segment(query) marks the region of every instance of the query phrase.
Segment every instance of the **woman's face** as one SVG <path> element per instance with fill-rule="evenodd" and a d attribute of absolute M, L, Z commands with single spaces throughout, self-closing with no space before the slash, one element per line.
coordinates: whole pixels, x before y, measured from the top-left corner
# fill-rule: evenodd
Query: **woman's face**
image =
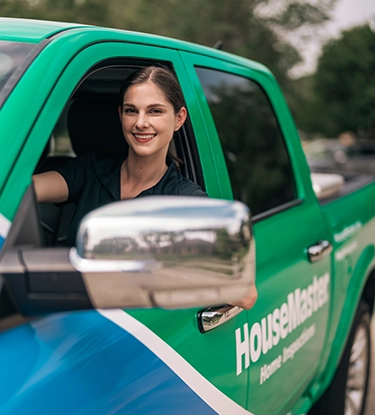
<path fill-rule="evenodd" d="M 119 106 L 119 112 L 123 133 L 127 142 L 137 156 L 145 157 L 160 154 L 166 156 L 169 144 L 173 136 L 174 131 L 177 131 L 182 125 L 186 118 L 186 110 L 183 106 L 177 115 L 175 113 L 172 105 L 167 99 L 163 91 L 152 82 L 150 81 L 145 83 L 131 86 L 126 92 L 124 96 L 122 110 Z"/>

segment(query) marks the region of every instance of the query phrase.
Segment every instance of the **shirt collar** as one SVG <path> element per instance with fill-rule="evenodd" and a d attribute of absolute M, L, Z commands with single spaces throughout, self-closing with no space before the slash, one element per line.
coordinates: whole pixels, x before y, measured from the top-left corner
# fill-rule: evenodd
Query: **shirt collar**
<path fill-rule="evenodd" d="M 103 159 L 95 161 L 94 166 L 95 171 L 102 185 L 111 193 L 115 200 L 120 200 L 120 169 L 125 157 L 124 155 L 116 157 Z"/>
<path fill-rule="evenodd" d="M 158 183 L 157 183 L 152 187 L 143 191 L 135 197 L 141 197 L 151 195 L 176 195 L 178 186 L 179 174 L 176 167 L 174 162 L 167 158 L 167 163 L 168 169 Z"/>
<path fill-rule="evenodd" d="M 95 171 L 102 185 L 111 193 L 115 200 L 120 200 L 120 171 L 122 163 L 126 157 L 123 156 L 95 161 L 94 165 Z M 151 195 L 176 195 L 179 176 L 175 163 L 171 160 L 167 158 L 167 163 L 168 169 L 158 183 L 152 187 L 143 191 L 135 197 L 141 197 Z"/>

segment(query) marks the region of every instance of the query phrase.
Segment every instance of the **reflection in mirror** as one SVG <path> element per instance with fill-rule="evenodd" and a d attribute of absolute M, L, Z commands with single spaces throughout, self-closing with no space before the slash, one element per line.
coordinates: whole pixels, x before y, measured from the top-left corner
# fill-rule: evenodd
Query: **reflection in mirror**
<path fill-rule="evenodd" d="M 271 104 L 261 86 L 251 79 L 237 75 L 212 69 L 198 67 L 196 69 L 212 114 L 221 143 L 233 191 L 234 198 L 250 206 L 253 216 L 294 200 L 294 185 L 291 165 L 281 130 Z"/>
<path fill-rule="evenodd" d="M 248 288 L 254 281 L 254 245 L 251 231 L 249 210 L 242 203 L 211 199 L 188 197 L 154 197 L 119 202 L 100 208 L 86 216 L 81 225 L 77 238 L 77 248 L 71 251 L 71 262 L 84 276 L 86 285 L 92 284 L 96 274 L 105 273 L 122 273 L 121 283 L 127 282 L 132 286 L 134 277 L 145 292 L 151 290 L 152 302 L 162 303 L 166 306 L 181 305 L 184 301 L 192 305 L 195 300 L 189 301 L 186 291 L 178 293 L 172 290 L 189 290 L 189 295 L 196 297 L 199 289 L 207 289 L 206 299 L 202 298 L 200 305 L 210 302 L 211 304 L 236 300 L 244 296 Z"/>

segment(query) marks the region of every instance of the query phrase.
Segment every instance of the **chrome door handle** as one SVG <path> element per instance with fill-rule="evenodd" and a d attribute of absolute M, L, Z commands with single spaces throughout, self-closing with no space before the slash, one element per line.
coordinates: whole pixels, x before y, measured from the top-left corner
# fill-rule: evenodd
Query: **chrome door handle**
<path fill-rule="evenodd" d="M 211 307 L 201 311 L 198 314 L 198 322 L 199 330 L 203 333 L 211 330 L 223 324 L 237 315 L 244 310 L 239 307 L 227 304 L 221 306 L 215 307 Z"/>
<path fill-rule="evenodd" d="M 320 240 L 318 243 L 308 248 L 308 253 L 309 261 L 312 262 L 316 262 L 320 260 L 325 256 L 331 253 L 333 248 L 331 243 L 329 241 L 325 240 Z"/>

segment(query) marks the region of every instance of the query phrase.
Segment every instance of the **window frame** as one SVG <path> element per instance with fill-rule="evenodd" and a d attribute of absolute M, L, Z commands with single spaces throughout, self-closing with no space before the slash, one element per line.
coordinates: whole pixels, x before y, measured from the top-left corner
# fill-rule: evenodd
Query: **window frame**
<path fill-rule="evenodd" d="M 196 138 L 189 114 L 188 104 L 186 104 L 188 111 L 187 119 L 181 129 L 176 133 L 176 137 L 179 142 L 175 142 L 177 152 L 177 156 L 183 160 L 183 167 L 181 170 L 184 176 L 200 185 L 205 191 L 205 185 L 203 171 L 199 158 L 199 154 L 196 142 Z M 120 57 L 116 58 L 112 58 L 101 61 L 87 70 L 75 87 L 65 107 L 55 125 L 54 132 L 65 112 L 75 98 L 81 86 L 94 74 L 111 69 L 123 69 L 132 68 L 136 69 L 152 65 L 161 65 L 167 68 L 176 74 L 172 61 L 166 61 L 159 59 L 142 59 L 130 57 Z M 108 94 L 103 94 L 103 96 L 108 96 Z"/>
<path fill-rule="evenodd" d="M 298 173 L 302 169 L 308 168 L 301 146 L 299 136 L 288 106 L 280 88 L 272 74 L 264 67 L 254 62 L 232 56 L 228 59 L 225 53 L 222 59 L 203 55 L 199 55 L 183 51 L 182 55 L 186 67 L 190 74 L 189 78 L 201 109 L 201 116 L 205 119 L 212 147 L 219 164 L 225 164 L 226 172 L 221 171 L 220 179 L 224 183 L 223 187 L 229 184 L 230 189 L 224 189 L 224 198 L 233 199 L 232 189 L 220 140 L 201 82 L 196 69 L 198 67 L 225 73 L 245 78 L 257 84 L 264 93 L 270 105 L 286 149 L 294 188 L 294 199 L 253 216 L 252 221 L 257 222 L 305 202 L 309 188 L 305 177 Z"/>
<path fill-rule="evenodd" d="M 285 138 L 282 132 L 280 124 L 270 100 L 262 85 L 248 77 L 246 77 L 229 72 L 195 65 L 195 69 L 202 85 L 202 89 L 205 91 L 198 69 L 201 69 L 209 71 L 214 71 L 226 75 L 233 78 L 234 77 L 248 81 L 257 88 L 261 95 L 264 102 L 268 104 L 268 108 L 275 124 L 275 133 L 277 131 L 281 139 L 280 145 L 282 144 L 286 157 L 287 166 L 288 166 L 291 189 L 293 193 L 293 197 L 291 200 L 287 200 L 270 208 L 267 208 L 253 216 L 256 218 L 264 217 L 264 215 L 271 211 L 275 213 L 279 211 L 279 206 L 289 206 L 291 203 L 294 207 L 294 201 L 297 199 L 296 194 L 296 185 L 290 156 Z M 221 143 L 220 133 L 218 130 L 217 125 L 212 114 L 211 106 L 208 101 L 207 97 L 205 92 L 206 102 L 208 103 L 217 134 Z M 226 161 L 227 169 L 228 167 L 227 163 Z"/>
<path fill-rule="evenodd" d="M 31 178 L 52 133 L 67 104 L 71 99 L 77 87 L 91 69 L 99 63 L 113 59 L 121 58 L 128 62 L 138 60 L 146 60 L 151 64 L 159 61 L 170 62 L 174 69 L 183 92 L 190 117 L 192 125 L 191 131 L 202 133 L 203 128 L 201 120 L 197 119 L 195 100 L 191 93 L 187 75 L 182 61 L 177 50 L 160 47 L 122 42 L 112 42 L 104 41 L 87 46 L 84 50 L 79 50 L 73 59 L 67 57 L 66 66 L 58 68 L 51 76 L 56 77 L 49 90 L 43 90 L 44 97 L 40 99 L 40 106 L 30 127 L 25 134 L 23 144 L 7 176 L 7 180 L 0 196 L 0 203 L 5 207 L 3 213 L 11 222 L 17 212 L 25 191 L 31 183 Z M 202 164 L 201 158 L 197 157 L 194 161 L 194 169 L 196 177 L 200 178 L 203 186 L 209 191 L 209 187 L 213 187 L 209 177 L 207 187 L 207 178 L 200 173 L 210 169 L 210 159 L 204 161 L 208 166 L 207 170 Z M 204 142 L 208 139 L 204 136 L 192 136 L 187 132 L 191 148 L 191 154 L 202 154 L 199 148 L 198 139 Z M 13 101 L 8 101 L 8 110 L 12 110 Z M 194 150 L 195 145 L 199 150 Z M 9 199 L 13 203 L 8 203 Z"/>
<path fill-rule="evenodd" d="M 0 89 L 0 110 L 4 104 L 11 93 L 16 86 L 18 82 L 35 59 L 51 40 L 50 39 L 46 39 L 36 44 L 25 42 L 2 41 L 11 44 L 15 44 L 20 46 L 25 45 L 26 56 L 18 66 L 13 68 L 11 72 L 9 77 L 4 84 Z"/>

